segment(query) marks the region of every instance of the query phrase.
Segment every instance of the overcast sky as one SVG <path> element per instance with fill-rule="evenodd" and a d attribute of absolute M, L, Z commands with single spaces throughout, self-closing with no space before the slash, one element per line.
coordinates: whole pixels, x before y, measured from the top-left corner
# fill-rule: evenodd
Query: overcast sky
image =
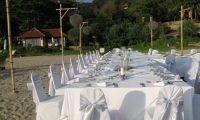
<path fill-rule="evenodd" d="M 84 2 L 90 2 L 90 3 L 94 0 L 84 0 Z"/>

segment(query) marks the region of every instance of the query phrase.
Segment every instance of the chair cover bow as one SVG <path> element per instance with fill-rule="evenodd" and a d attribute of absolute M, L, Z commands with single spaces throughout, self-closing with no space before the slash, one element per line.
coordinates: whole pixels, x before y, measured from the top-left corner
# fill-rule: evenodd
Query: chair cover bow
<path fill-rule="evenodd" d="M 171 104 L 171 108 L 169 120 L 177 120 L 177 116 L 178 110 L 180 104 L 183 104 L 183 96 L 182 89 L 181 89 L 176 86 L 172 86 L 174 85 L 170 86 L 166 86 L 171 89 L 166 89 L 161 93 L 160 91 L 157 101 L 157 105 L 161 105 L 162 108 L 159 115 L 159 112 L 157 113 L 159 117 L 158 116 L 158 120 L 163 120 L 167 118 L 164 117 L 168 109 L 169 110 L 170 110 L 169 107 Z M 168 93 L 167 95 L 167 92 L 170 92 L 170 94 Z M 169 95 L 171 94 L 171 96 L 167 96 Z"/>
<path fill-rule="evenodd" d="M 81 93 L 80 100 L 80 111 L 84 112 L 84 114 L 81 120 L 94 120 L 93 118 L 95 110 L 95 108 L 98 112 L 103 111 L 107 108 L 106 100 L 105 99 L 103 94 L 100 96 L 98 100 L 95 101 L 97 102 L 92 103 L 82 94 Z"/>
<path fill-rule="evenodd" d="M 173 115 L 171 120 L 176 120 L 177 116 L 178 109 L 179 103 L 181 101 L 169 100 L 165 98 L 163 98 L 159 100 L 158 99 L 157 104 L 161 104 L 163 108 L 163 111 L 161 111 L 160 119 L 158 120 L 162 120 L 164 116 L 166 111 L 170 104 L 173 106 L 171 106 L 173 111 Z"/>

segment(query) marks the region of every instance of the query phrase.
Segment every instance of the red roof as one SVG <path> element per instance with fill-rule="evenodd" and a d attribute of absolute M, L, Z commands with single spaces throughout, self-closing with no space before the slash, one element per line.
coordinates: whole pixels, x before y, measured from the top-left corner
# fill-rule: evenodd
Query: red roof
<path fill-rule="evenodd" d="M 60 30 L 60 28 L 46 29 L 41 29 L 39 30 L 35 28 L 34 28 L 29 31 L 25 33 L 18 37 L 19 38 L 31 38 L 46 37 L 61 37 Z M 63 35 L 63 37 L 66 37 L 67 36 L 64 32 Z"/>
<path fill-rule="evenodd" d="M 122 7 L 126 7 L 130 6 L 126 3 L 122 5 Z"/>

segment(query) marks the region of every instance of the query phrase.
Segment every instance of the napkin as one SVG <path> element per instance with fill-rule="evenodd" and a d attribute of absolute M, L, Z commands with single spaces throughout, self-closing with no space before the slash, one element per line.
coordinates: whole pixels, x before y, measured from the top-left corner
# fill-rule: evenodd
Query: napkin
<path fill-rule="evenodd" d="M 152 85 L 159 86 L 164 86 L 165 85 L 163 81 L 159 82 L 157 82 Z"/>
<path fill-rule="evenodd" d="M 78 82 L 77 83 L 85 81 L 87 78 L 81 77 L 83 78 L 76 78 L 74 82 Z"/>
<path fill-rule="evenodd" d="M 75 82 L 75 80 L 71 80 L 67 82 L 67 84 L 71 84 Z"/>
<path fill-rule="evenodd" d="M 97 84 L 96 85 L 100 87 L 106 87 L 107 86 L 107 82 L 99 81 L 95 83 Z"/>

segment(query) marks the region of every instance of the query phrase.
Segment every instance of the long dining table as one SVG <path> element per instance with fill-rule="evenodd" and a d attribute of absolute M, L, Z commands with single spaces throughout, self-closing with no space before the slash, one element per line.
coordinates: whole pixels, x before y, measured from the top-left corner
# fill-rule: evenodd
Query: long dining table
<path fill-rule="evenodd" d="M 114 68 L 120 64 L 120 56 L 118 56 L 118 53 L 114 53 L 110 56 L 111 60 L 110 59 L 110 64 L 106 64 L 101 67 L 101 69 L 91 74 L 94 76 L 89 78 L 81 82 L 74 82 L 67 88 L 63 91 L 56 95 L 64 95 L 64 99 L 63 104 L 61 111 L 61 120 L 80 120 L 83 114 L 80 110 L 80 94 L 84 87 L 97 87 L 101 89 L 104 93 L 106 100 L 112 119 L 114 119 L 116 113 L 122 114 L 126 120 L 143 120 L 144 118 L 145 110 L 151 107 L 155 107 L 158 94 L 160 90 L 164 85 L 171 84 L 179 86 L 183 89 L 184 97 L 184 111 L 183 118 L 186 120 L 193 120 L 193 115 L 192 100 L 194 92 L 194 88 L 183 81 L 181 79 L 175 80 L 175 75 L 174 75 L 168 71 L 164 74 L 168 79 L 164 80 L 152 71 L 152 66 L 155 67 L 164 69 L 160 65 L 153 61 L 153 59 L 163 59 L 163 55 L 145 55 L 137 51 L 130 51 L 129 54 L 129 59 L 128 64 L 131 69 L 124 71 L 125 77 L 126 75 L 125 79 L 121 80 L 119 76 L 120 72 Z"/>

